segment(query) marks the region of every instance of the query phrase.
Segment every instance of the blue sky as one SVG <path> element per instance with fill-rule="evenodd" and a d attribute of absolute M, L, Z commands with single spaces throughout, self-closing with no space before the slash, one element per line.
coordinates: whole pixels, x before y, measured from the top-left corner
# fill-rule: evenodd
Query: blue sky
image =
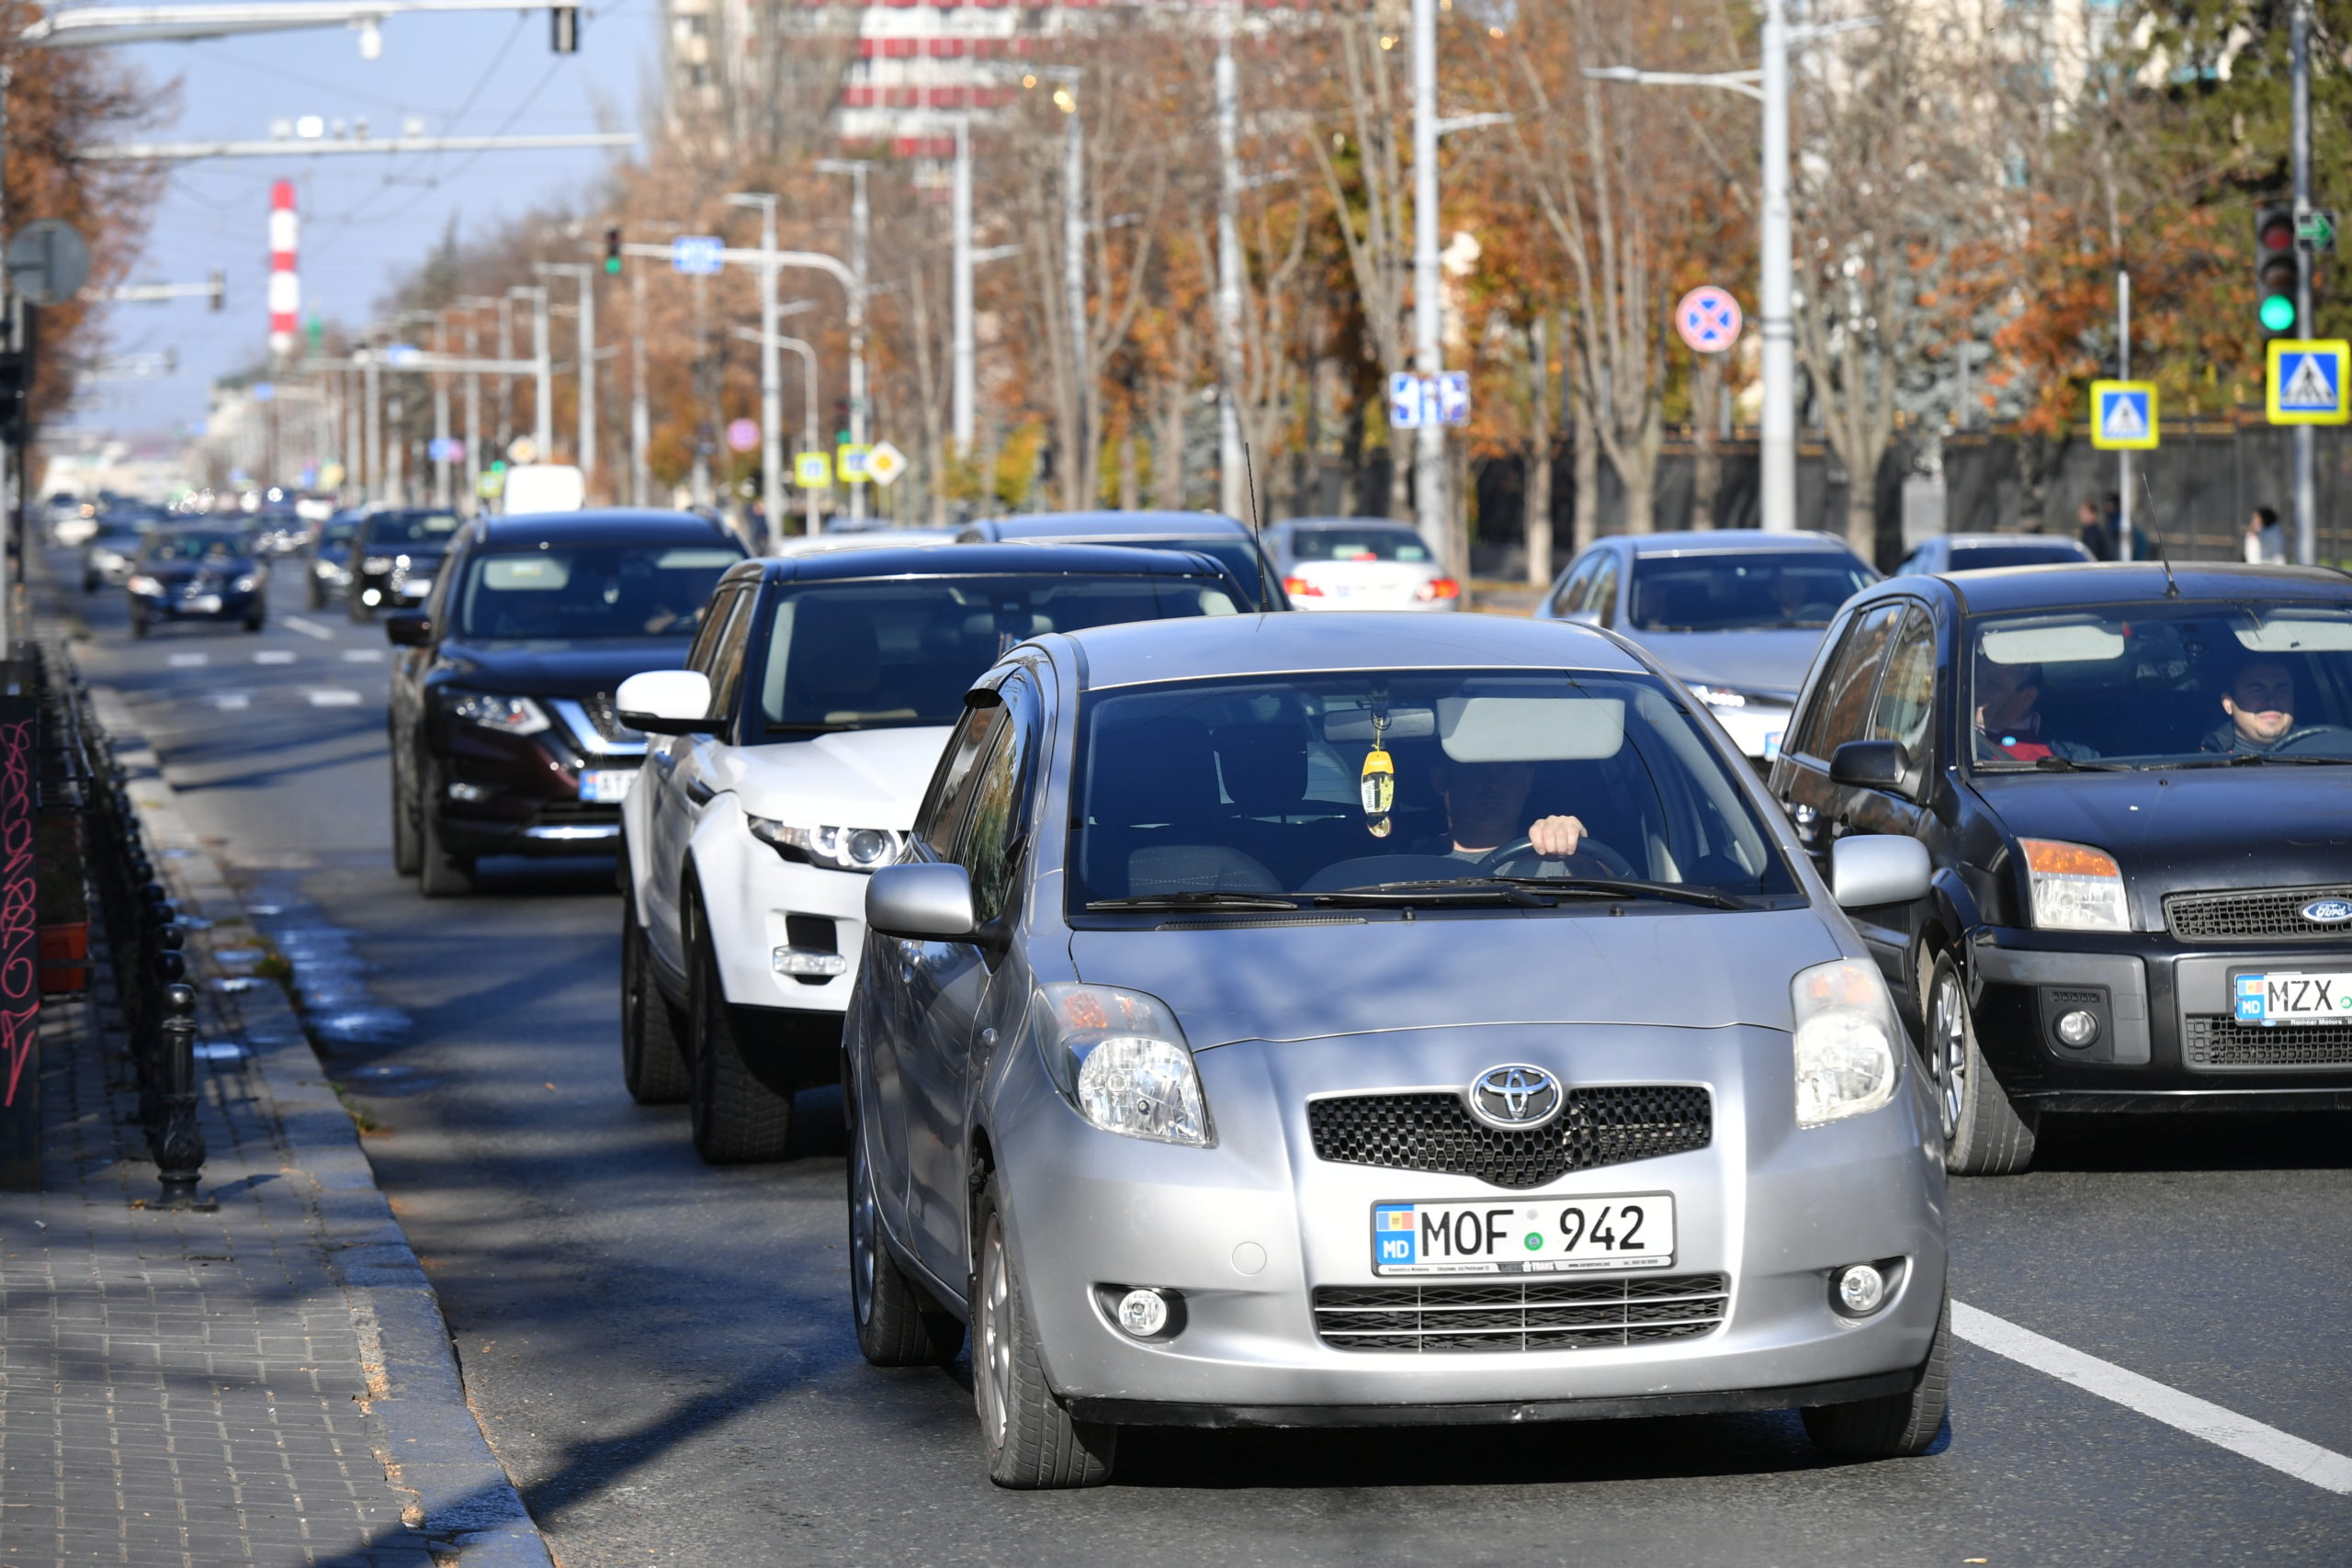
<path fill-rule="evenodd" d="M 178 352 L 176 377 L 96 383 L 74 425 L 137 434 L 169 432 L 203 416 L 210 380 L 253 362 L 266 348 L 268 191 L 274 179 L 295 179 L 300 212 L 304 314 L 362 322 L 395 275 L 424 254 L 454 212 L 462 233 L 487 231 L 504 215 L 583 187 L 610 154 L 584 151 L 387 157 L 379 155 L 220 159 L 175 166 L 133 281 L 202 282 L 216 266 L 226 273 L 227 306 L 216 315 L 200 300 L 110 306 L 109 346 L 116 353 Z M 546 12 L 402 15 L 386 20 L 381 58 L 361 60 L 356 34 L 338 28 L 118 50 L 157 85 L 178 79 L 181 107 L 172 122 L 149 133 L 157 140 L 265 139 L 274 118 L 366 117 L 373 136 L 397 135 L 406 117 L 422 117 L 427 134 L 546 133 L 638 129 L 657 76 L 660 0 L 618 0 L 584 18 L 580 53 L 553 56 Z"/>

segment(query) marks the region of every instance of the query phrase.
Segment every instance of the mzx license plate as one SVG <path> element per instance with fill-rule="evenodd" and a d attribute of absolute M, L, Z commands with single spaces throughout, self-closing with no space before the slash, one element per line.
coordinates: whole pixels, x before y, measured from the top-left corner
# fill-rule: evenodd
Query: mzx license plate
<path fill-rule="evenodd" d="M 2352 1021 L 2352 971 L 2239 973 L 2232 976 L 2235 1021 L 2249 1023 L 2304 1023 Z"/>
<path fill-rule="evenodd" d="M 1383 1276 L 1547 1273 L 1667 1267 L 1675 1255 L 1675 1206 L 1670 1194 L 1645 1194 L 1476 1202 L 1394 1202 L 1374 1204 L 1372 1219 L 1374 1273 Z"/>

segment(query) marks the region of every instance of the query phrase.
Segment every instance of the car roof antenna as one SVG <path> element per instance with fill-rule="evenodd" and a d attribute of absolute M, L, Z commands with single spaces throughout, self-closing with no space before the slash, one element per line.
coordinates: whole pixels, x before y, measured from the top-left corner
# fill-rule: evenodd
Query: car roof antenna
<path fill-rule="evenodd" d="M 2167 580 L 2166 597 L 2178 599 L 2180 592 L 2160 532 L 2154 525 L 2154 504 L 2152 487 L 2145 468 L 2139 473 L 2147 502 L 2150 519 L 2149 535 L 2156 548 Z"/>
<path fill-rule="evenodd" d="M 1271 588 L 1268 579 L 1262 527 L 1254 479 L 1254 469 L 1250 444 L 1245 441 L 1242 445 L 1245 468 L 1250 504 L 1250 520 L 1261 593 L 1261 614 L 1271 606 Z"/>

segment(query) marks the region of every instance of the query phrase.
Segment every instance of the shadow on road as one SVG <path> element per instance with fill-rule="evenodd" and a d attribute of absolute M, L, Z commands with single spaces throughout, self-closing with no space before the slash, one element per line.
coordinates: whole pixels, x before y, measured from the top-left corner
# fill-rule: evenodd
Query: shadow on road
<path fill-rule="evenodd" d="M 2256 1114 L 2199 1112 L 2052 1116 L 2043 1120 L 2033 1165 L 2036 1171 L 2117 1172 L 2304 1170 L 2352 1168 L 2352 1112 L 2307 1111 Z"/>

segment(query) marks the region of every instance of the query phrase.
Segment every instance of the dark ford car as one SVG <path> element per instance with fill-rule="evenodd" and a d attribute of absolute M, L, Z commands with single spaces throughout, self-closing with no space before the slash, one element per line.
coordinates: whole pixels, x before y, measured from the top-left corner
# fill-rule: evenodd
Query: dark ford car
<path fill-rule="evenodd" d="M 431 897 L 469 891 L 476 859 L 490 854 L 570 854 L 617 847 L 620 806 L 644 757 L 644 737 L 616 722 L 611 694 L 629 674 L 682 664 L 715 582 L 744 552 L 718 525 L 693 514 L 614 511 L 477 520 L 460 535 L 425 610 L 390 615 L 385 630 L 403 651 L 393 669 L 389 717 L 395 866 Z"/>
<path fill-rule="evenodd" d="M 1926 843 L 1936 871 L 1931 893 L 1916 902 L 1849 911 L 1912 1015 L 1939 1091 L 1950 1168 L 1967 1173 L 2024 1169 L 2043 1111 L 2169 1109 L 2352 1109 L 2352 579 L 2321 569 L 2117 564 L 1895 578 L 1845 606 L 1822 646 L 1770 784 L 1817 857 L 1843 834 L 1911 833 Z"/>
<path fill-rule="evenodd" d="M 268 570 L 255 558 L 249 540 L 241 531 L 200 527 L 159 529 L 147 536 L 127 574 L 131 633 L 144 638 L 154 623 L 181 620 L 240 622 L 247 632 L 260 632 L 266 619 Z"/>
<path fill-rule="evenodd" d="M 413 608 L 430 593 L 442 563 L 462 524 L 456 513 L 433 509 L 389 509 L 368 513 L 348 548 L 346 605 L 352 619 L 366 621 L 379 608 Z"/>

